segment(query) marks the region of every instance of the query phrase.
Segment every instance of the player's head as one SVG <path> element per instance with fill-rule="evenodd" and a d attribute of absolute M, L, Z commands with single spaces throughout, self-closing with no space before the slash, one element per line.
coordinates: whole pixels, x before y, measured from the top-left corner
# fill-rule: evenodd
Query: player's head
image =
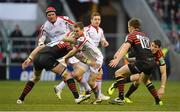
<path fill-rule="evenodd" d="M 48 21 L 52 23 L 56 22 L 57 18 L 56 13 L 56 9 L 53 7 L 48 7 L 45 12 L 46 12 L 46 14 Z"/>
<path fill-rule="evenodd" d="M 154 40 L 151 44 L 151 50 L 154 55 L 158 50 L 160 50 L 161 45 L 161 41 L 159 40 Z"/>
<path fill-rule="evenodd" d="M 91 24 L 94 26 L 98 27 L 100 25 L 101 21 L 101 17 L 100 13 L 96 12 L 93 12 L 91 15 Z"/>
<path fill-rule="evenodd" d="M 131 33 L 135 30 L 139 30 L 141 25 L 141 20 L 137 18 L 133 18 L 129 20 L 128 23 L 128 29 L 129 33 Z"/>
<path fill-rule="evenodd" d="M 73 32 L 74 30 L 75 35 L 77 38 L 81 36 L 82 34 L 83 36 L 83 30 L 84 26 L 82 22 L 76 22 L 74 26 Z"/>

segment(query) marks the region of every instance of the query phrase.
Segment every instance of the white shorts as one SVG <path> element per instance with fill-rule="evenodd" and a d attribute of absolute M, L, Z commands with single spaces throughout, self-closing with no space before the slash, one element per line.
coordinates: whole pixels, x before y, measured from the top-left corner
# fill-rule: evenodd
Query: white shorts
<path fill-rule="evenodd" d="M 77 63 L 81 61 L 79 60 L 75 57 L 74 56 L 70 58 L 69 58 L 68 62 L 71 64 Z"/>
<path fill-rule="evenodd" d="M 71 64 L 72 64 L 80 62 L 80 60 L 79 60 L 75 57 L 74 56 L 72 57 L 67 61 Z M 67 63 L 66 65 L 64 58 L 59 58 L 57 61 L 59 62 L 66 67 L 67 67 Z"/>
<path fill-rule="evenodd" d="M 97 57 L 96 59 L 96 63 L 100 65 L 100 67 L 99 68 L 95 68 L 91 66 L 90 67 L 90 71 L 94 73 L 98 73 L 100 70 L 102 66 L 103 62 L 103 57 Z"/>

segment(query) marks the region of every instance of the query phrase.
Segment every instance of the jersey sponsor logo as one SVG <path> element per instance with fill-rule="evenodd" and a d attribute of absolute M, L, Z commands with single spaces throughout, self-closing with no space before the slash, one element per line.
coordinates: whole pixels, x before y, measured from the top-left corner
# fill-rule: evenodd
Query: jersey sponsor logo
<path fill-rule="evenodd" d="M 165 61 L 163 57 L 162 56 L 159 60 L 160 64 L 161 65 L 165 64 Z"/>

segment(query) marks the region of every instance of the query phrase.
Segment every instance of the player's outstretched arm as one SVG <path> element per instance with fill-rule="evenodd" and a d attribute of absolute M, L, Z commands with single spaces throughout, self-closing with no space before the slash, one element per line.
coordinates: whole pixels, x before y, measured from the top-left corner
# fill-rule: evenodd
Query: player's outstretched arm
<path fill-rule="evenodd" d="M 129 43 L 123 43 L 121 47 L 119 48 L 118 53 L 117 51 L 115 55 L 117 55 L 113 57 L 115 58 L 111 60 L 109 64 L 110 67 L 116 67 L 121 59 L 124 57 L 122 56 L 125 56 L 131 46 L 131 44 Z"/>
<path fill-rule="evenodd" d="M 22 63 L 22 69 L 24 69 L 30 65 L 38 51 L 40 51 L 43 47 L 44 49 L 45 45 L 40 45 L 42 46 L 37 46 L 31 53 L 27 59 Z"/>
<path fill-rule="evenodd" d="M 166 64 L 162 66 L 160 66 L 161 78 L 161 85 L 159 91 L 158 89 L 158 93 L 159 97 L 162 97 L 165 91 L 165 87 L 167 78 L 166 71 Z"/>

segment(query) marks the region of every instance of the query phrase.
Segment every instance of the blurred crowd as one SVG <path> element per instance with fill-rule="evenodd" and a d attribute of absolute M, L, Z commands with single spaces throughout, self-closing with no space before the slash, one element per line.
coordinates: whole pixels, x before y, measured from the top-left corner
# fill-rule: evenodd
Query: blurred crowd
<path fill-rule="evenodd" d="M 36 45 L 36 41 L 38 38 L 39 32 L 40 34 L 40 29 L 41 25 L 37 25 L 36 30 L 30 35 L 24 35 L 22 30 L 18 24 L 16 24 L 14 29 L 9 35 L 9 39 L 8 43 L 11 43 L 11 45 L 9 49 L 3 47 L 7 46 L 6 47 L 8 46 L 2 44 L 4 44 L 6 43 L 2 43 L 2 42 L 1 40 L 2 45 L 0 50 L 1 51 L 0 54 L 0 63 L 5 63 L 5 58 L 7 55 L 7 53 L 10 53 L 10 58 L 12 63 L 21 63 L 35 47 Z"/>
<path fill-rule="evenodd" d="M 20 3 L 36 3 L 38 1 L 36 0 L 0 0 L 0 2 L 6 2 L 7 4 L 7 2 Z"/>
<path fill-rule="evenodd" d="M 150 5 L 154 11 L 160 19 L 161 20 L 161 24 L 163 28 L 166 32 L 171 42 L 173 43 L 175 51 L 178 51 L 176 52 L 180 53 L 180 0 L 149 0 Z"/>

